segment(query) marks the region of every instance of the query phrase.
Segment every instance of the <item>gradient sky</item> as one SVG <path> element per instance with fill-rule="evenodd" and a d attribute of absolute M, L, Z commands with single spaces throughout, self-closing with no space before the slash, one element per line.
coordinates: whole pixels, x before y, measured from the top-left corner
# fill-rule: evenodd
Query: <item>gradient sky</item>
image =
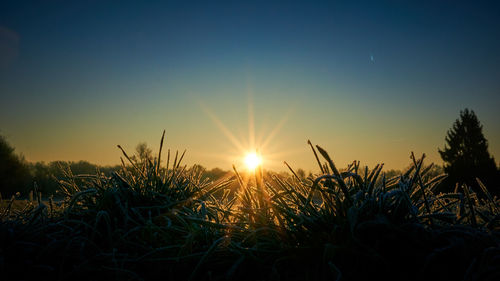
<path fill-rule="evenodd" d="M 30 161 L 83 160 L 103 164 L 118 164 L 121 154 L 115 145 L 120 144 L 128 151 L 133 151 L 137 143 L 146 142 L 156 150 L 163 129 L 166 129 L 166 146 L 174 150 L 187 150 L 186 163 L 228 169 L 242 160 L 235 142 L 248 149 L 253 130 L 257 144 L 268 143 L 262 150 L 269 168 L 282 169 L 284 159 L 294 167 L 317 171 L 316 162 L 307 144 L 307 138 L 328 150 L 335 161 L 342 167 L 356 159 L 369 166 L 384 162 L 387 168 L 403 168 L 410 163 L 410 152 L 427 154 L 429 162 L 442 163 L 437 152 L 438 147 L 443 147 L 446 132 L 464 107 L 473 108 L 483 125 L 490 151 L 498 162 L 500 155 L 500 8 L 498 1 L 368 1 L 290 2 L 254 1 L 250 2 L 188 1 L 0 1 L 0 133 Z"/>

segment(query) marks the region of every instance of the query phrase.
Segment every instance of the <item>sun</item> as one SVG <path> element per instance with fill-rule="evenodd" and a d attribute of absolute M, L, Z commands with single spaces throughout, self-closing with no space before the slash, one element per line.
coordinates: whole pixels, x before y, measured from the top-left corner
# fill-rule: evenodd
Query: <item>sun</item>
<path fill-rule="evenodd" d="M 257 153 L 253 152 L 246 154 L 244 161 L 245 159 L 245 164 L 246 164 L 248 169 L 252 171 L 254 171 L 258 166 L 262 164 L 262 159 Z"/>

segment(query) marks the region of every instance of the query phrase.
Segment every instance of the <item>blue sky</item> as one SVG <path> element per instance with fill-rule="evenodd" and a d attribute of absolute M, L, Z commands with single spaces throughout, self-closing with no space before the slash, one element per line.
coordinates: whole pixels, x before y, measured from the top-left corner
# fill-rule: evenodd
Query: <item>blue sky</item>
<path fill-rule="evenodd" d="M 384 161 L 389 168 L 399 168 L 408 165 L 410 152 L 426 153 L 430 161 L 441 163 L 436 149 L 443 146 L 446 132 L 464 107 L 472 108 L 481 120 L 493 154 L 497 160 L 500 156 L 500 51 L 500 6 L 494 1 L 356 1 L 279 1 L 201 1 L 3 1 L 0 5 L 0 131 L 28 160 L 85 160 L 106 164 L 118 163 L 120 154 L 114 145 L 121 144 L 131 150 L 142 140 L 157 148 L 162 129 L 167 130 L 167 147 L 188 150 L 187 162 L 228 169 L 233 162 L 238 162 L 241 153 L 213 120 L 214 115 L 240 143 L 249 143 L 249 102 L 253 111 L 255 133 L 262 140 L 274 135 L 267 148 L 270 168 L 281 169 L 283 159 L 295 166 L 315 170 L 315 162 L 306 144 L 307 138 L 326 148 L 342 166 L 356 159 L 370 165 Z"/>

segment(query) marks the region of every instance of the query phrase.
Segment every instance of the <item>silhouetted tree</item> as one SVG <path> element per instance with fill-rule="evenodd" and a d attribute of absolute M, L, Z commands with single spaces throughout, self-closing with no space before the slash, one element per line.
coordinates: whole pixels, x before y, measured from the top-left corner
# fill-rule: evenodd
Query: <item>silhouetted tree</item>
<path fill-rule="evenodd" d="M 441 157 L 445 163 L 444 169 L 448 176 L 443 185 L 442 191 L 451 191 L 455 188 L 456 182 L 460 185 L 465 184 L 474 188 L 480 195 L 481 193 L 477 187 L 476 177 L 480 179 L 487 187 L 490 193 L 498 195 L 500 190 L 498 186 L 498 170 L 495 161 L 488 151 L 488 143 L 483 134 L 481 125 L 474 111 L 466 109 L 460 112 L 460 119 L 456 120 L 451 129 L 447 132 L 446 143 L 443 150 L 439 149 Z"/>
<path fill-rule="evenodd" d="M 304 180 L 306 178 L 306 174 L 304 170 L 300 168 L 298 169 L 297 169 L 296 173 L 298 177 L 302 180 Z"/>
<path fill-rule="evenodd" d="M 8 144 L 6 140 L 0 135 L 0 191 L 3 196 L 9 196 L 17 192 L 21 192 L 24 196 L 29 188 L 30 181 L 31 182 L 28 168 L 24 160 L 21 156 L 14 154 L 14 148 Z"/>
<path fill-rule="evenodd" d="M 152 149 L 147 146 L 147 143 L 142 142 L 137 145 L 135 155 L 132 155 L 130 158 L 136 162 L 141 164 L 145 162 L 150 161 L 152 162 L 154 158 L 153 156 Z"/>
<path fill-rule="evenodd" d="M 48 165 L 43 162 L 37 162 L 35 163 L 29 163 L 29 167 L 32 178 L 37 184 L 38 187 L 43 196 L 56 194 L 55 193 L 57 189 L 58 185 L 57 180 L 53 176 L 55 171 L 59 171 L 59 168 L 55 165 Z"/>

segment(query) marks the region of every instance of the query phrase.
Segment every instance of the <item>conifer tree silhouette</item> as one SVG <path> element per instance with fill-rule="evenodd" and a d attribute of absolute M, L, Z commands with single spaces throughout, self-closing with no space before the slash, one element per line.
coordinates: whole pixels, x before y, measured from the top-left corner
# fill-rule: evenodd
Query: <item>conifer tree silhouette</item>
<path fill-rule="evenodd" d="M 499 195 L 500 191 L 498 184 L 498 170 L 494 158 L 488 153 L 488 143 L 482 132 L 482 126 L 473 110 L 466 109 L 460 112 L 460 118 L 455 121 L 452 128 L 448 131 L 445 139 L 446 143 L 443 150 L 438 149 L 441 157 L 445 163 L 444 169 L 448 176 L 443 185 L 442 191 L 453 191 L 457 183 L 460 185 L 465 184 L 473 188 L 479 194 L 481 194 L 476 178 L 479 178 L 486 186 L 491 194 Z"/>

